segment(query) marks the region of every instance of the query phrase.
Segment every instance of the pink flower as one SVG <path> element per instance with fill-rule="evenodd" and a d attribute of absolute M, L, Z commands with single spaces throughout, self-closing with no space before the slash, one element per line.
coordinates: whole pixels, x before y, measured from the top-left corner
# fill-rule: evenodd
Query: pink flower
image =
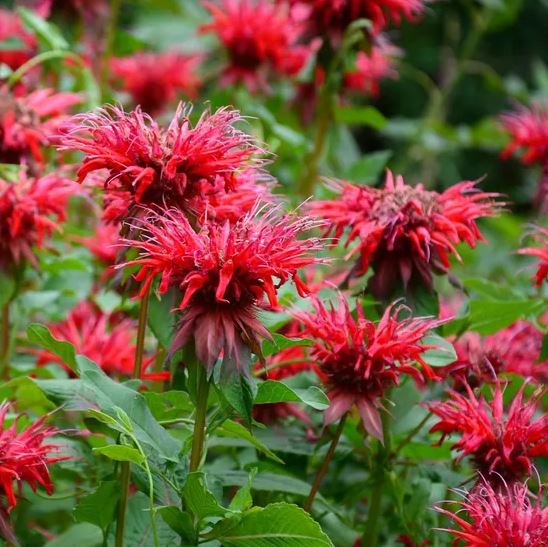
<path fill-rule="evenodd" d="M 372 436 L 382 440 L 383 435 L 379 410 L 382 404 L 382 399 L 387 389 L 398 384 L 402 374 L 409 374 L 417 383 L 424 383 L 425 379 L 435 379 L 436 375 L 423 359 L 422 354 L 432 347 L 420 342 L 428 331 L 439 325 L 439 321 L 422 318 L 398 319 L 404 308 L 389 306 L 378 324 L 366 319 L 361 308 L 357 306 L 357 320 L 353 317 L 344 296 L 340 293 L 338 310 L 332 305 L 327 309 L 315 296 L 313 302 L 315 313 L 294 312 L 295 317 L 305 325 L 301 336 L 311 337 L 314 343 L 309 355 L 317 363 L 329 391 L 330 406 L 323 416 L 326 424 L 334 422 L 356 405 L 365 428 Z M 416 361 L 421 367 L 415 366 Z"/>
<path fill-rule="evenodd" d="M 256 208 L 235 224 L 206 222 L 199 232 L 195 232 L 183 213 L 178 210 L 151 212 L 143 222 L 143 241 L 130 243 L 141 249 L 141 255 L 125 265 L 137 265 L 141 268 L 135 278 L 142 283 L 141 295 L 145 293 L 157 275 L 161 276 L 158 291 L 163 295 L 171 286 L 182 290 L 182 298 L 177 308 L 183 313 L 174 342 L 173 352 L 194 338 L 197 358 L 210 370 L 221 354 L 227 371 L 244 364 L 251 348 L 256 353 L 260 351 L 260 338 L 271 336 L 256 316 L 257 307 L 263 305 L 266 298 L 271 306 L 277 306 L 277 289 L 291 278 L 294 282 L 300 295 L 306 295 L 306 287 L 296 274 L 300 268 L 319 261 L 313 254 L 322 247 L 318 238 L 297 239 L 303 232 L 316 227 L 317 223 L 307 218 L 293 218 L 280 215 L 275 207 L 260 217 Z"/>
<path fill-rule="evenodd" d="M 213 17 L 212 22 L 202 27 L 202 31 L 207 32 L 211 31 L 216 33 L 228 53 L 229 63 L 224 71 L 221 84 L 227 86 L 241 81 L 252 91 L 268 89 L 269 74 L 293 76 L 300 72 L 319 44 L 312 42 L 307 45 L 298 43 L 304 27 L 292 18 L 287 3 L 268 0 L 225 0 L 207 1 L 203 4 Z"/>
<path fill-rule="evenodd" d="M 259 182 L 264 176 L 260 168 L 265 162 L 259 157 L 265 153 L 251 137 L 234 126 L 243 119 L 238 112 L 224 108 L 213 113 L 205 112 L 194 126 L 189 122 L 190 108 L 180 103 L 174 118 L 167 128 L 159 127 L 152 118 L 138 109 L 127 113 L 115 107 L 108 107 L 99 111 L 75 116 L 60 137 L 60 150 L 81 150 L 85 156 L 78 173 L 78 181 L 82 181 L 91 173 L 106 169 L 104 181 L 108 201 L 104 216 L 106 221 L 116 221 L 139 214 L 140 205 L 148 206 L 175 207 L 197 216 L 202 215 L 207 199 L 195 199 L 218 194 L 223 195 L 234 191 L 243 172 L 249 177 L 256 175 Z"/>
<path fill-rule="evenodd" d="M 335 184 L 335 189 L 341 192 L 337 199 L 312 202 L 310 208 L 312 214 L 329 221 L 335 237 L 340 239 L 345 229 L 349 228 L 346 246 L 357 240 L 358 244 L 348 253 L 347 258 L 359 252 L 360 258 L 351 273 L 355 276 L 362 275 L 372 266 L 375 272 L 370 281 L 371 290 L 377 298 L 386 298 L 391 294 L 399 276 L 405 288 L 412 282 L 420 282 L 430 288 L 432 284 L 432 273 L 446 273 L 450 267 L 449 256 L 453 255 L 460 260 L 456 247 L 460 243 L 465 243 L 473 248 L 483 238 L 476 223 L 477 219 L 494 215 L 501 207 L 493 199 L 497 194 L 480 192 L 474 182 L 461 182 L 440 193 L 427 190 L 420 184 L 415 187 L 407 186 L 401 176 L 395 177 L 388 171 L 384 188 L 380 189 L 357 185 L 342 181 Z"/>
<path fill-rule="evenodd" d="M 120 249 L 118 245 L 120 237 L 118 228 L 111 224 L 98 223 L 94 228 L 94 233 L 90 236 L 81 239 L 82 244 L 89 249 L 93 256 L 99 260 L 104 266 L 115 266 Z"/>
<path fill-rule="evenodd" d="M 8 9 L 0 8 L 0 43 L 12 39 L 16 39 L 21 44 L 7 49 L 0 49 L 0 63 L 7 64 L 13 71 L 18 68 L 32 57 L 37 45 L 36 38 L 25 30 L 18 15 Z"/>
<path fill-rule="evenodd" d="M 536 257 L 538 260 L 537 272 L 534 276 L 536 286 L 540 287 L 544 281 L 548 278 L 548 229 L 538 226 L 533 233 L 533 238 L 541 245 L 534 247 L 529 247 L 518 250 L 518 253 L 524 255 L 530 255 Z"/>
<path fill-rule="evenodd" d="M 144 52 L 121 58 L 116 58 L 111 61 L 112 74 L 123 82 L 123 89 L 130 94 L 135 105 L 139 105 L 144 111 L 152 115 L 160 112 L 181 93 L 190 98 L 196 98 L 201 82 L 196 74 L 196 70 L 202 59 L 201 55 L 190 55 L 172 51 L 160 53 Z"/>
<path fill-rule="evenodd" d="M 430 402 L 425 406 L 441 420 L 431 428 L 430 432 L 442 432 L 441 443 L 445 437 L 453 433 L 460 434 L 460 438 L 452 447 L 461 453 L 460 458 L 470 455 L 479 471 L 491 480 L 497 482 L 502 478 L 506 480 L 520 480 L 523 476 L 532 474 L 532 459 L 539 456 L 548 456 L 548 415 L 544 414 L 533 421 L 536 408 L 542 394 L 539 390 L 527 401 L 523 401 L 523 386 L 504 415 L 502 392 L 497 382 L 491 403 L 487 402 L 482 394 L 478 399 L 467 384 L 465 395 L 449 389 L 449 399 L 444 402 Z"/>
<path fill-rule="evenodd" d="M 15 96 L 5 89 L 0 89 L 0 163 L 11 163 L 16 164 L 27 163 L 34 167 L 34 163 L 42 165 L 44 160 L 42 148 L 49 143 L 49 139 L 65 119 L 69 108 L 81 102 L 81 95 L 74 93 L 58 93 L 51 89 L 40 89 L 23 95 Z"/>
<path fill-rule="evenodd" d="M 48 444 L 44 442 L 47 438 L 57 434 L 58 430 L 54 427 L 44 425 L 46 416 L 39 418 L 26 429 L 17 432 L 17 419 L 8 427 L 4 426 L 9 406 L 6 402 L 0 406 L 0 494 L 7 497 L 7 512 L 11 511 L 17 502 L 14 490 L 14 482 L 20 487 L 26 481 L 35 492 L 38 485 L 42 486 L 50 496 L 53 492 L 54 488 L 48 469 L 48 465 L 65 458 L 51 455 L 60 448 L 58 444 Z"/>
<path fill-rule="evenodd" d="M 465 520 L 460 513 L 453 513 L 446 509 L 437 508 L 438 511 L 452 519 L 459 529 L 442 529 L 456 536 L 456 541 L 462 540 L 467 547 L 542 547 L 546 545 L 546 539 L 548 535 L 548 508 L 542 508 L 542 497 L 540 491 L 536 500 L 532 501 L 526 484 L 516 483 L 497 489 L 487 482 L 483 480 L 459 505 L 469 514 L 469 520 Z"/>
<path fill-rule="evenodd" d="M 379 82 L 385 78 L 397 78 L 398 74 L 394 67 L 394 62 L 397 57 L 401 56 L 401 50 L 385 40 L 380 40 L 373 44 L 369 52 L 359 51 L 356 58 L 355 70 L 346 74 L 344 82 L 346 88 L 374 96 L 379 95 Z"/>
<path fill-rule="evenodd" d="M 39 178 L 29 177 L 21 170 L 18 182 L 9 182 L 0 178 L 0 268 L 8 268 L 18 265 L 25 260 L 36 266 L 36 260 L 33 250 L 33 246 L 42 247 L 46 238 L 59 228 L 59 222 L 65 220 L 68 197 L 75 192 L 76 188 L 72 182 L 54 173 L 47 174 Z"/>

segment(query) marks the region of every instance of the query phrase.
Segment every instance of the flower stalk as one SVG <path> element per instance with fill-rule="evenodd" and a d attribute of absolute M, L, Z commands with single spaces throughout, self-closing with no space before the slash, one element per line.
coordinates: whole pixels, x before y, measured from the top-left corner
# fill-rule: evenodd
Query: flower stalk
<path fill-rule="evenodd" d="M 196 363 L 196 409 L 193 434 L 189 471 L 193 472 L 198 469 L 203 456 L 205 441 L 206 425 L 207 407 L 210 383 L 207 377 L 207 371 L 200 363 Z"/>

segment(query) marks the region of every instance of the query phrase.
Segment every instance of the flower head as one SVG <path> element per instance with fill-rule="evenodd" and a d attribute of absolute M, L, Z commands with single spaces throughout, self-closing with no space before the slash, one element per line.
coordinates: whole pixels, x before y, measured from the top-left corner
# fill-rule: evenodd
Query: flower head
<path fill-rule="evenodd" d="M 116 221 L 139 214 L 141 208 L 137 205 L 173 207 L 200 215 L 204 210 L 191 211 L 203 202 L 194 198 L 207 195 L 231 193 L 237 185 L 238 175 L 246 171 L 248 178 L 257 173 L 258 180 L 263 176 L 260 168 L 265 161 L 260 158 L 264 151 L 249 136 L 234 126 L 243 119 L 238 112 L 223 107 L 212 114 L 205 112 L 194 126 L 189 119 L 190 108 L 181 104 L 168 128 L 161 128 L 146 114 L 139 109 L 127 113 L 116 107 L 108 107 L 95 112 L 75 116 L 65 128 L 64 134 L 60 136 L 60 149 L 82 151 L 85 157 L 78 173 L 78 181 L 83 181 L 88 174 L 105 169 L 107 174 L 103 181 L 108 197 L 104 218 L 109 221 Z"/>
<path fill-rule="evenodd" d="M 518 480 L 532 472 L 532 458 L 540 456 L 548 456 L 548 415 L 544 414 L 535 420 L 533 419 L 542 391 L 538 391 L 529 400 L 524 401 L 523 388 L 517 393 L 505 416 L 501 388 L 497 382 L 492 401 L 488 403 L 482 395 L 478 398 L 467 384 L 464 395 L 449 388 L 449 399 L 444 402 L 430 402 L 425 406 L 441 420 L 431 428 L 431 432 L 441 431 L 442 435 L 440 442 L 448 435 L 455 433 L 460 434 L 460 439 L 452 447 L 461 453 L 460 458 L 471 455 L 476 466 L 489 480 L 496 482 L 502 478 L 506 480 Z"/>
<path fill-rule="evenodd" d="M 119 313 L 105 314 L 97 305 L 87 300 L 80 302 L 71 310 L 66 319 L 56 323 L 49 324 L 48 327 L 54 338 L 71 343 L 75 348 L 77 354 L 83 355 L 96 363 L 106 374 L 127 376 L 131 375 L 134 367 L 136 326 L 135 322 Z M 40 350 L 36 352 L 38 356 L 37 365 L 42 366 L 54 362 L 66 366 L 60 357 L 46 350 Z M 151 363 L 150 359 L 145 362 L 145 367 Z"/>
<path fill-rule="evenodd" d="M 317 298 L 313 298 L 315 313 L 294 312 L 295 317 L 303 323 L 304 327 L 302 334 L 315 340 L 309 355 L 317 364 L 329 390 L 330 406 L 324 415 L 325 423 L 332 423 L 356 405 L 365 428 L 371 435 L 382 440 L 383 436 L 379 411 L 382 398 L 387 389 L 399 383 L 402 374 L 408 374 L 421 384 L 426 378 L 433 379 L 437 376 L 423 359 L 422 354 L 432 347 L 420 342 L 428 331 L 439 325 L 439 321 L 422 318 L 398 319 L 404 308 L 388 307 L 378 324 L 366 319 L 361 308 L 357 308 L 357 320 L 352 315 L 347 302 L 341 293 L 338 309 L 332 305 L 327 309 Z"/>
<path fill-rule="evenodd" d="M 536 273 L 534 276 L 536 286 L 541 286 L 544 281 L 548 278 L 548 229 L 539 226 L 533 233 L 533 238 L 541 244 L 536 247 L 529 247 L 518 250 L 519 254 L 535 256 L 538 260 L 538 264 Z"/>
<path fill-rule="evenodd" d="M 369 52 L 359 51 L 356 58 L 355 66 L 355 70 L 345 74 L 345 78 L 344 82 L 346 88 L 374 96 L 379 95 L 379 82 L 385 78 L 397 78 L 398 74 L 394 67 L 394 60 L 401 55 L 401 50 L 385 40 L 381 40 L 373 44 Z"/>
<path fill-rule="evenodd" d="M 359 19 L 368 19 L 372 22 L 374 34 L 378 33 L 387 27 L 390 23 L 399 24 L 403 18 L 413 22 L 424 10 L 425 0 L 291 0 L 296 8 L 303 11 L 310 23 L 312 31 L 317 35 L 323 36 L 327 35 L 339 39 L 350 24 Z"/>
<path fill-rule="evenodd" d="M 221 355 L 229 370 L 234 366 L 240 369 L 250 348 L 259 353 L 259 338 L 271 336 L 256 316 L 257 307 L 268 301 L 271 306 L 277 306 L 277 288 L 292 278 L 300 295 L 306 294 L 306 287 L 296 274 L 300 268 L 319 261 L 312 253 L 322 247 L 318 238 L 296 239 L 301 233 L 315 227 L 317 223 L 307 218 L 294 218 L 279 215 L 277 208 L 271 209 L 261 216 L 256 208 L 235 224 L 206 222 L 197 233 L 180 210 L 150 212 L 143 225 L 144 231 L 143 240 L 134 244 L 142 250 L 138 258 L 127 263 L 141 266 L 136 279 L 142 283 L 141 295 L 145 293 L 155 277 L 161 275 L 159 292 L 164 293 L 172 286 L 183 291 L 178 308 L 183 314 L 174 343 L 174 350 L 194 339 L 197 356 L 202 363 L 210 369 Z"/>
<path fill-rule="evenodd" d="M 39 177 L 29 177 L 21 170 L 18 182 L 9 182 L 0 178 L 0 268 L 9 268 L 26 260 L 35 265 L 36 259 L 33 250 L 34 246 L 41 247 L 46 237 L 51 235 L 58 227 L 58 223 L 65 219 L 67 201 L 69 196 L 75 192 L 75 185 L 70 181 L 52 173 Z"/>
<path fill-rule="evenodd" d="M 8 65 L 12 70 L 16 70 L 32 56 L 37 44 L 35 37 L 26 31 L 23 26 L 19 16 L 11 10 L 0 8 L 0 43 L 14 38 L 20 43 L 12 48 L 0 49 L 0 63 Z"/>
<path fill-rule="evenodd" d="M 81 239 L 82 244 L 90 251 L 93 256 L 106 266 L 113 266 L 116 264 L 119 252 L 119 248 L 118 243 L 120 238 L 118 228 L 114 225 L 99 222 L 95 227 L 92 235 Z"/>
<path fill-rule="evenodd" d="M 111 69 L 114 76 L 122 81 L 124 90 L 130 94 L 135 105 L 139 105 L 143 111 L 153 115 L 162 111 L 170 101 L 173 101 L 180 92 L 190 98 L 196 98 L 201 81 L 196 74 L 196 70 L 201 60 L 201 56 L 194 54 L 190 55 L 171 51 L 161 53 L 143 52 L 120 58 L 116 58 L 111 61 Z"/>
<path fill-rule="evenodd" d="M 225 69 L 221 84 L 228 85 L 241 81 L 252 91 L 268 89 L 268 77 L 270 73 L 292 76 L 300 72 L 316 48 L 315 41 L 307 45 L 298 43 L 304 27 L 292 18 L 287 4 L 270 0 L 220 0 L 203 2 L 213 18 L 212 22 L 202 27 L 202 31 L 214 31 L 228 52 L 229 64 Z"/>
<path fill-rule="evenodd" d="M 37 162 L 40 166 L 43 162 L 42 147 L 49 143 L 49 139 L 65 119 L 69 108 L 81 102 L 81 95 L 74 93 L 63 92 L 59 93 L 51 89 L 40 89 L 26 94 L 15 96 L 5 89 L 0 89 L 0 163 L 11 163 L 15 164 L 26 163 L 32 165 Z"/>
<path fill-rule="evenodd" d="M 0 407 L 0 494 L 7 497 L 7 512 L 11 511 L 17 502 L 14 490 L 14 483 L 21 487 L 22 483 L 27 482 L 34 491 L 40 484 L 50 496 L 53 492 L 54 487 L 49 473 L 48 465 L 65 458 L 53 455 L 58 449 L 60 445 L 44 443 L 45 439 L 59 433 L 55 427 L 44 425 L 45 416 L 40 418 L 26 429 L 20 432 L 17 431 L 17 419 L 9 427 L 5 426 L 6 416 L 10 406 L 4 402 Z"/>
<path fill-rule="evenodd" d="M 487 481 L 482 481 L 460 504 L 469 516 L 469 520 L 465 520 L 461 513 L 453 513 L 446 509 L 436 508 L 439 512 L 449 517 L 458 525 L 459 529 L 445 529 L 468 547 L 542 547 L 546 545 L 546 539 L 548 535 L 548 508 L 542 508 L 542 499 L 540 491 L 536 500 L 532 502 L 531 495 L 526 484 L 515 483 L 496 489 Z"/>
<path fill-rule="evenodd" d="M 335 183 L 341 195 L 334 200 L 312 202 L 310 208 L 313 214 L 329 221 L 335 237 L 339 238 L 348 226 L 347 246 L 357 240 L 358 244 L 349 252 L 349 257 L 359 252 L 360 258 L 354 269 L 353 275 L 362 275 L 372 265 L 376 273 L 370 281 L 371 290 L 379 298 L 390 296 L 398 277 L 406 287 L 412 280 L 421 282 L 430 288 L 432 283 L 432 272 L 445 273 L 450 268 L 449 255 L 460 258 L 455 245 L 464 242 L 473 248 L 483 238 L 476 223 L 477 219 L 495 214 L 500 206 L 492 199 L 498 195 L 479 191 L 474 182 L 460 182 L 441 193 L 426 190 L 421 184 L 414 187 L 406 185 L 401 176 L 395 177 L 388 171 L 384 188 L 380 189 L 343 182 Z"/>

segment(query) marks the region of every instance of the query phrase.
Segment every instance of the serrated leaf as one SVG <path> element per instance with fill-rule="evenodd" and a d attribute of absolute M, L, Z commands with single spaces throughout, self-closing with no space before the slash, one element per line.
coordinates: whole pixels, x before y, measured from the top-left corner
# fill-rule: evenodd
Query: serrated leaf
<path fill-rule="evenodd" d="M 48 350 L 58 356 L 69 368 L 75 372 L 77 371 L 76 357 L 76 353 L 73 345 L 68 342 L 54 338 L 48 328 L 41 324 L 33 323 L 27 327 L 27 335 L 30 342 Z"/>
<path fill-rule="evenodd" d="M 69 45 L 58 28 L 32 11 L 23 7 L 19 7 L 17 11 L 26 27 L 32 32 L 36 34 L 41 41 L 50 49 L 58 49 L 60 50 L 69 49 Z"/>
<path fill-rule="evenodd" d="M 117 461 L 127 461 L 141 466 L 145 459 L 142 454 L 135 448 L 123 445 L 109 445 L 101 447 L 94 448 L 92 453 L 102 455 L 110 459 Z"/>
<path fill-rule="evenodd" d="M 306 389 L 300 389 L 292 388 L 280 381 L 269 380 L 259 383 L 258 390 L 254 403 L 257 404 L 264 404 L 284 402 L 300 402 L 319 410 L 325 410 L 329 405 L 329 400 L 322 390 L 315 386 L 311 386 Z"/>
<path fill-rule="evenodd" d="M 285 503 L 273 503 L 261 509 L 255 509 L 244 515 L 240 522 L 226 530 L 221 530 L 222 522 L 215 526 L 211 535 L 220 541 L 224 547 L 332 547 L 333 543 L 321 529 L 318 523 L 314 521 L 310 515 L 296 505 Z M 215 530 L 220 530 L 222 534 L 216 535 Z"/>
<path fill-rule="evenodd" d="M 222 507 L 212 493 L 208 490 L 204 473 L 200 472 L 193 472 L 188 475 L 186 482 L 183 488 L 183 498 L 185 502 L 185 507 L 193 514 L 197 516 L 200 520 L 207 517 L 224 516 L 227 514 L 228 510 Z"/>
<path fill-rule="evenodd" d="M 440 336 L 432 333 L 424 337 L 421 341 L 422 344 L 429 346 L 434 346 L 434 348 L 428 350 L 423 353 L 422 357 L 427 364 L 433 367 L 442 367 L 457 361 L 457 355 L 453 345 L 448 341 Z"/>

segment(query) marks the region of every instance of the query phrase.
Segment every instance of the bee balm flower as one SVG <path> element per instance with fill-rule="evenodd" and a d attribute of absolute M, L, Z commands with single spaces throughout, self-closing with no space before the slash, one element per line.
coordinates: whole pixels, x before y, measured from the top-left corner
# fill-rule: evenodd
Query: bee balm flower
<path fill-rule="evenodd" d="M 539 247 L 531 247 L 520 249 L 519 254 L 535 256 L 538 260 L 538 264 L 537 271 L 534 277 L 535 281 L 535 285 L 540 287 L 544 281 L 548 278 L 548 228 L 538 227 L 533 234 L 534 239 L 540 243 Z"/>
<path fill-rule="evenodd" d="M 333 306 L 327 308 L 317 299 L 312 300 L 316 313 L 294 312 L 295 317 L 303 323 L 304 329 L 301 335 L 313 338 L 314 342 L 310 355 L 316 362 L 327 386 L 330 406 L 324 415 L 325 424 L 335 422 L 355 405 L 359 412 L 365 429 L 373 436 L 381 440 L 383 436 L 379 411 L 384 393 L 391 387 L 398 384 L 402 374 L 408 374 L 421 384 L 426 378 L 433 379 L 437 377 L 421 355 L 431 347 L 420 342 L 429 330 L 439 325 L 439 321 L 422 318 L 399 319 L 402 308 L 388 307 L 378 325 L 366 319 L 358 305 L 358 316 L 355 320 L 344 297 L 340 294 L 338 310 Z"/>
<path fill-rule="evenodd" d="M 271 306 L 277 306 L 277 289 L 291 278 L 302 296 L 307 293 L 306 287 L 296 274 L 300 268 L 319 261 L 313 253 L 322 247 L 318 238 L 297 239 L 302 233 L 319 225 L 308 218 L 293 218 L 279 215 L 275 207 L 259 218 L 257 208 L 235 224 L 206 222 L 197 233 L 180 210 L 150 212 L 143 225 L 142 241 L 130 243 L 141 249 L 141 255 L 125 265 L 138 265 L 140 269 L 135 278 L 142 283 L 141 295 L 145 293 L 155 277 L 160 274 L 159 292 L 164 293 L 172 286 L 183 292 L 178 308 L 183 314 L 174 341 L 173 351 L 194 339 L 197 358 L 210 370 L 222 354 L 227 371 L 245 364 L 249 349 L 258 352 L 260 338 L 271 336 L 256 316 L 257 309 L 267 300 Z"/>
<path fill-rule="evenodd" d="M 427 190 L 420 184 L 415 187 L 407 186 L 401 176 L 395 177 L 388 171 L 384 188 L 380 189 L 338 181 L 335 186 L 340 193 L 338 199 L 312 202 L 310 208 L 312 214 L 329 221 L 336 238 L 342 236 L 345 228 L 349 228 L 346 245 L 357 241 L 357 245 L 349 252 L 348 257 L 359 252 L 360 258 L 353 270 L 353 275 L 363 275 L 371 265 L 375 272 L 369 284 L 376 298 L 386 298 L 390 295 L 399 277 L 406 288 L 411 281 L 420 282 L 430 288 L 432 284 L 432 272 L 445 273 L 450 269 L 449 255 L 453 255 L 460 259 L 455 245 L 464 242 L 473 248 L 483 238 L 476 223 L 477 218 L 492 216 L 500 206 L 492 200 L 497 194 L 481 192 L 476 187 L 474 182 L 462 182 L 449 188 L 442 193 Z"/>

